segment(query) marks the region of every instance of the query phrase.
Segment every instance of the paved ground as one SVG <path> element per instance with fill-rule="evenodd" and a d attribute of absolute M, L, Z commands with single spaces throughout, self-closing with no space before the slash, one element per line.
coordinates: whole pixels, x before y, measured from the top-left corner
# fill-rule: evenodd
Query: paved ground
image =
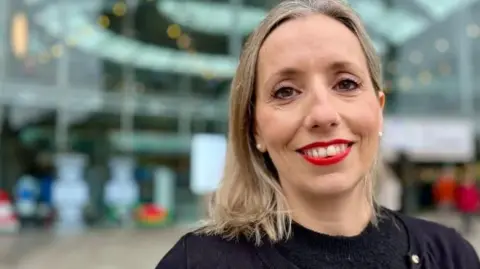
<path fill-rule="evenodd" d="M 15 236 L 0 235 L 0 269 L 120 269 L 153 269 L 157 262 L 180 236 L 188 230 L 187 228 L 172 228 L 161 230 L 145 230 L 141 231 L 131 230 L 116 230 L 94 231 L 77 235 L 63 236 L 44 233 L 27 233 Z M 450 227 L 459 227 L 459 219 L 451 214 L 443 216 L 436 214 L 423 217 L 440 222 Z M 480 252 L 480 218 L 476 226 L 478 236 L 468 238 Z"/>

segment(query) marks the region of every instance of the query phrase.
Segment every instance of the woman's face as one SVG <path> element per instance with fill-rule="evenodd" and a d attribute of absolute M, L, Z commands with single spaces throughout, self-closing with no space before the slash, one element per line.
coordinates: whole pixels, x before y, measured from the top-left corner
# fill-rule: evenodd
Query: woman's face
<path fill-rule="evenodd" d="M 287 196 L 296 195 L 331 195 L 343 193 L 354 188 L 368 172 L 371 167 L 379 146 L 379 133 L 382 129 L 382 110 L 384 102 L 384 93 L 375 94 L 364 54 L 359 41 L 351 31 L 338 21 L 323 15 L 312 15 L 285 22 L 272 32 L 260 49 L 257 70 L 255 116 L 255 126 L 256 142 L 262 145 L 261 150 L 268 152 L 278 172 L 280 182 Z"/>

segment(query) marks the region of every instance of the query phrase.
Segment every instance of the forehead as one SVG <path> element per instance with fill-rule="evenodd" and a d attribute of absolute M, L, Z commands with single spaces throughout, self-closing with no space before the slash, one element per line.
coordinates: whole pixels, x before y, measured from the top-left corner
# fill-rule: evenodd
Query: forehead
<path fill-rule="evenodd" d="M 359 41 L 355 34 L 339 21 L 321 14 L 312 14 L 304 17 L 293 19 L 282 24 L 270 34 L 265 41 L 260 50 L 258 62 L 260 71 L 269 73 L 278 71 L 282 69 L 290 69 L 298 67 L 306 68 L 313 65 L 317 68 L 327 67 L 333 65 L 348 65 L 355 66 L 359 69 L 366 69 L 366 58 Z"/>

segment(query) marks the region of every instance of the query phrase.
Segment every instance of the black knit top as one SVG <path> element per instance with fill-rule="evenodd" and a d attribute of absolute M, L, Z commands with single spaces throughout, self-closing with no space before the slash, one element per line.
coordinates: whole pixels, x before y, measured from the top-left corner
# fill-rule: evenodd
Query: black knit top
<path fill-rule="evenodd" d="M 302 269 L 310 268 L 321 269 L 365 268 L 372 269 L 401 269 L 405 268 L 418 269 L 480 269 L 480 262 L 475 250 L 464 238 L 454 230 L 435 223 L 402 215 L 388 210 L 388 217 L 380 220 L 378 227 L 369 226 L 358 236 L 346 238 L 329 236 L 312 232 L 296 224 L 294 228 L 294 236 L 286 242 L 271 244 L 265 243 L 258 247 L 248 240 L 228 240 L 218 235 L 202 235 L 195 233 L 188 233 L 181 238 L 157 265 L 156 269 Z"/>
<path fill-rule="evenodd" d="M 361 269 L 366 268 L 370 269 L 379 268 L 385 269 L 390 268 L 400 269 L 405 268 L 409 268 L 409 262 L 406 258 L 408 251 L 408 236 L 406 231 L 401 223 L 396 223 L 392 216 L 384 216 L 379 219 L 377 228 L 372 223 L 359 235 L 352 237 L 331 236 L 315 232 L 297 224 L 293 223 L 293 237 L 287 241 L 279 244 L 276 247 L 280 255 L 284 257 L 286 261 L 301 269 L 333 268 L 338 269 Z"/>

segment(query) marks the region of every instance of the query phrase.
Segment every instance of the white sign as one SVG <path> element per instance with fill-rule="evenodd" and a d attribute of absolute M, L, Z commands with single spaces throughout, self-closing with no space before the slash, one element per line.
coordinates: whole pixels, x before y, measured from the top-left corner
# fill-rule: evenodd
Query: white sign
<path fill-rule="evenodd" d="M 468 120 L 462 119 L 410 118 L 390 117 L 385 119 L 384 124 L 384 135 L 382 138 L 382 153 L 388 159 L 394 159 L 396 154 L 402 152 L 407 153 L 414 161 L 462 162 L 471 161 L 475 156 L 475 132 L 474 123 Z"/>
<path fill-rule="evenodd" d="M 225 162 L 226 150 L 226 139 L 223 135 L 203 134 L 198 134 L 193 137 L 191 145 L 191 168 L 190 187 L 193 193 L 200 195 L 208 194 L 216 190 L 223 175 L 223 171 Z"/>

